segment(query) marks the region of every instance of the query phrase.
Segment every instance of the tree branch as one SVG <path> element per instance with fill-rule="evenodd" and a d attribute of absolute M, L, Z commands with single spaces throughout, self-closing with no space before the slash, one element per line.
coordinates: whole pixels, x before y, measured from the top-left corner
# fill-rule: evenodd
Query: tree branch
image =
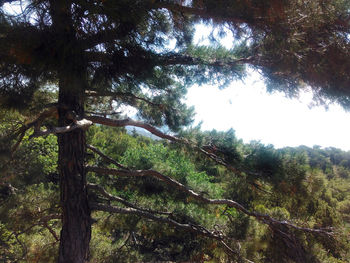
<path fill-rule="evenodd" d="M 151 210 L 151 209 L 140 208 L 133 204 L 120 197 L 112 195 L 105 190 L 102 186 L 95 184 L 90 183 L 87 185 L 88 189 L 89 189 L 97 191 L 105 197 L 110 200 L 112 200 L 120 203 L 128 207 L 130 207 L 142 211 L 154 214 L 169 215 L 173 213 L 171 212 L 167 212 Z"/>
<path fill-rule="evenodd" d="M 36 226 L 45 224 L 46 221 L 46 224 L 49 220 L 56 219 L 61 219 L 61 215 L 59 214 L 52 214 L 39 218 L 39 220 L 35 223 L 18 233 L 13 232 L 12 234 L 8 236 L 7 241 L 12 237 L 12 235 L 18 236 L 23 234 L 30 230 L 31 229 Z"/>
<path fill-rule="evenodd" d="M 28 128 L 24 129 L 22 129 L 21 133 L 20 131 L 20 135 L 17 141 L 13 147 L 11 149 L 11 156 L 13 157 L 15 152 L 16 152 L 23 139 Z"/>
<path fill-rule="evenodd" d="M 250 63 L 253 61 L 254 57 L 241 58 L 233 59 L 214 59 L 207 61 L 200 58 L 193 57 L 188 55 L 169 54 L 167 55 L 163 55 L 158 57 L 158 63 L 162 65 L 179 65 L 177 64 L 186 65 L 204 65 L 214 67 L 230 67 L 238 65 L 236 64 Z"/>
<path fill-rule="evenodd" d="M 142 128 L 159 137 L 165 139 L 172 141 L 178 142 L 182 141 L 182 140 L 170 135 L 168 135 L 162 132 L 158 129 L 149 124 L 138 121 L 135 121 L 129 118 L 121 120 L 115 120 L 103 117 L 97 116 L 85 116 L 86 119 L 91 121 L 91 122 L 100 124 L 114 127 L 118 127 L 133 126 Z"/>
<path fill-rule="evenodd" d="M 188 195 L 201 202 L 212 205 L 226 205 L 232 207 L 245 214 L 251 216 L 255 218 L 259 221 L 270 226 L 270 229 L 277 230 L 283 227 L 291 228 L 299 231 L 325 235 L 331 237 L 333 234 L 330 229 L 317 229 L 300 227 L 290 222 L 286 221 L 281 221 L 277 220 L 266 214 L 262 214 L 252 211 L 254 212 L 248 210 L 240 204 L 232 200 L 226 199 L 211 199 L 204 196 L 195 192 L 184 185 L 171 178 L 156 171 L 152 170 L 119 170 L 115 169 L 94 167 L 88 166 L 87 171 L 103 174 L 115 175 L 118 176 L 132 176 L 145 177 L 147 176 L 156 178 L 174 187 L 183 192 L 187 193 Z"/>
<path fill-rule="evenodd" d="M 218 156 L 205 150 L 202 148 L 197 146 L 192 142 L 185 139 L 178 138 L 174 136 L 166 134 L 162 132 L 158 129 L 149 124 L 138 121 L 135 121 L 129 118 L 121 120 L 116 120 L 98 116 L 88 116 L 85 118 L 95 123 L 115 127 L 135 126 L 136 127 L 142 128 L 159 137 L 171 141 L 183 144 L 187 146 L 200 152 L 217 163 L 224 166 L 229 170 L 235 173 L 235 174 L 242 175 L 243 172 L 247 174 L 256 175 L 260 175 L 247 171 L 242 171 L 234 167 Z M 256 184 L 250 183 L 257 187 L 259 187 Z"/>
<path fill-rule="evenodd" d="M 46 119 L 54 114 L 57 110 L 57 106 L 51 106 L 50 104 L 50 107 L 41 113 L 40 114 L 35 120 L 23 125 L 23 126 L 19 128 L 19 130 L 10 136 L 10 139 L 13 138 L 17 137 L 19 134 L 19 138 L 18 138 L 16 143 L 15 144 L 11 149 L 11 157 L 15 153 L 22 141 L 24 137 L 27 130 L 33 127 L 37 130 L 40 128 L 42 122 Z"/>
<path fill-rule="evenodd" d="M 74 124 L 63 127 L 54 127 L 50 129 L 35 131 L 34 132 L 30 137 L 30 138 L 48 135 L 51 134 L 57 134 L 64 133 L 72 131 L 76 129 L 81 129 L 85 130 L 93 124 L 91 121 L 84 119 L 78 121 L 77 122 L 76 120 Z"/>
<path fill-rule="evenodd" d="M 193 15 L 203 18 L 207 18 L 212 19 L 216 17 L 217 17 L 217 15 L 206 8 L 198 8 L 176 4 L 170 3 L 171 2 L 161 1 L 163 2 L 158 1 L 155 5 L 155 8 L 162 9 L 166 9 L 172 12 L 184 14 Z M 224 17 L 221 13 L 220 18 L 220 20 L 225 19 L 225 20 L 229 20 L 234 23 L 240 24 L 248 22 L 240 18 L 235 18 L 231 16 L 222 18 Z"/>
<path fill-rule="evenodd" d="M 80 42 L 82 46 L 85 50 L 88 49 L 95 47 L 97 45 L 105 43 L 110 43 L 115 41 L 115 39 L 121 39 L 125 37 L 132 30 L 126 30 L 125 26 L 124 28 L 123 26 L 123 30 L 121 30 L 117 28 L 102 30 L 100 30 L 96 33 L 92 35 L 87 36 L 84 38 L 80 40 Z"/>
<path fill-rule="evenodd" d="M 98 115 L 106 117 L 107 116 L 117 115 L 117 116 L 121 115 L 122 112 L 118 111 L 119 112 L 111 111 L 107 112 L 105 111 L 101 112 L 93 111 L 85 111 L 85 113 L 89 114 Z"/>
<path fill-rule="evenodd" d="M 44 221 L 42 224 L 44 227 L 48 229 L 48 230 L 57 242 L 61 239 L 57 236 L 57 235 L 55 231 L 49 226 L 47 221 Z"/>
<path fill-rule="evenodd" d="M 230 59 L 220 59 L 204 60 L 204 59 L 184 54 L 175 54 L 171 53 L 165 54 L 158 54 L 151 52 L 147 51 L 149 56 L 141 58 L 142 57 L 137 57 L 137 60 L 140 61 L 149 62 L 148 64 L 155 66 L 164 66 L 181 65 L 194 66 L 199 65 L 203 65 L 211 67 L 230 67 L 235 66 L 239 64 L 249 63 L 253 63 L 255 59 L 253 56 L 248 57 L 244 58 Z M 85 55 L 88 61 L 91 62 L 114 63 L 111 59 L 111 55 L 103 52 L 87 51 Z M 133 56 L 127 57 L 123 56 L 119 58 L 124 60 L 127 65 L 127 62 L 134 63 L 135 58 Z M 116 60 L 117 56 L 113 59 Z"/>
<path fill-rule="evenodd" d="M 122 169 L 125 169 L 127 170 L 130 169 L 117 162 L 108 156 L 103 153 L 95 147 L 91 145 L 86 145 L 86 147 L 99 155 L 103 158 L 105 159 L 109 162 L 116 165 L 118 167 Z"/>
<path fill-rule="evenodd" d="M 161 107 L 163 105 L 161 104 L 155 103 L 150 100 L 146 98 L 140 97 L 135 95 L 130 92 L 120 92 L 106 91 L 98 92 L 90 91 L 86 91 L 86 96 L 93 97 L 107 96 L 116 98 L 120 98 L 129 97 L 136 100 L 140 100 L 145 102 L 150 105 L 153 106 Z"/>
<path fill-rule="evenodd" d="M 249 263 L 255 263 L 241 256 L 239 250 L 236 250 L 227 245 L 224 240 L 225 238 L 220 231 L 215 230 L 211 231 L 204 227 L 199 225 L 191 224 L 186 224 L 180 223 L 170 218 L 163 217 L 152 214 L 140 209 L 134 208 L 122 208 L 114 206 L 102 204 L 94 203 L 90 203 L 91 209 L 97 211 L 102 211 L 111 213 L 124 214 L 134 214 L 141 217 L 150 219 L 154 221 L 164 223 L 175 227 L 184 230 L 188 231 L 219 241 L 228 252 L 235 255 Z"/>
<path fill-rule="evenodd" d="M 122 208 L 114 206 L 103 204 L 94 203 L 90 203 L 91 210 L 103 211 L 112 213 L 125 214 L 131 214 L 150 219 L 154 221 L 168 224 L 177 228 L 192 232 L 206 237 L 220 241 L 220 242 L 224 240 L 222 234 L 217 231 L 211 231 L 202 226 L 188 223 L 186 224 L 180 223 L 170 218 L 163 217 L 161 216 L 157 216 L 152 213 L 140 209 L 130 208 Z M 230 250 L 230 252 L 236 254 L 240 254 L 228 246 L 224 243 L 222 243 L 226 245 L 226 249 Z"/>
<path fill-rule="evenodd" d="M 22 255 L 21 259 L 25 259 L 28 252 L 28 250 L 26 246 L 18 237 L 20 234 L 18 234 L 14 232 L 12 232 L 10 236 L 14 235 L 16 240 L 20 245 L 22 248 Z"/>

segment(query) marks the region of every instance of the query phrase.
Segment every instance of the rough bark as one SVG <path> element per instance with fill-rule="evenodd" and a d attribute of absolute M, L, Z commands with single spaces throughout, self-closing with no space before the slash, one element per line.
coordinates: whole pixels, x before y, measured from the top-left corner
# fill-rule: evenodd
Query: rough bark
<path fill-rule="evenodd" d="M 58 262 L 63 263 L 78 263 L 87 262 L 89 257 L 89 244 L 91 236 L 91 229 L 90 210 L 88 200 L 86 182 L 86 173 L 84 168 L 85 148 L 85 131 L 81 129 L 76 129 L 70 132 L 58 135 L 59 155 L 60 190 L 61 196 L 62 218 L 62 227 L 60 239 L 59 258 Z M 72 107 L 78 113 L 83 114 L 82 96 L 75 94 L 68 89 L 60 87 L 59 101 Z M 65 110 L 59 110 L 59 118 L 60 126 L 68 125 L 71 120 L 67 119 Z M 70 85 L 67 77 L 67 81 L 62 81 L 61 85 L 65 87 Z"/>
<path fill-rule="evenodd" d="M 87 262 L 89 258 L 89 244 L 91 237 L 91 224 L 90 209 L 88 201 L 86 175 L 84 165 L 85 153 L 86 151 L 85 132 L 82 128 L 78 128 L 58 135 L 58 139 L 59 153 L 58 160 L 60 179 L 60 197 L 62 213 L 62 228 L 60 236 L 59 263 L 80 263 Z M 72 24 L 71 1 L 61 0 L 50 0 L 50 11 L 53 23 L 52 26 L 52 32 L 53 36 L 56 40 L 53 47 L 53 51 L 57 57 L 57 66 L 59 82 L 59 96 L 58 105 L 64 105 L 64 107 L 58 107 L 58 121 L 59 127 L 69 126 L 74 124 L 72 113 L 77 119 L 81 119 L 84 114 L 84 92 L 86 88 L 87 72 L 82 50 L 76 38 L 75 30 Z"/>

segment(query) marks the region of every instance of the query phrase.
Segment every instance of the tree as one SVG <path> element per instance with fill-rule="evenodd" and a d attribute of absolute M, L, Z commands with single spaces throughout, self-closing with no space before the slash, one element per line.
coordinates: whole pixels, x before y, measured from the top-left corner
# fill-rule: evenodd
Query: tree
<path fill-rule="evenodd" d="M 160 1 L 156 0 L 138 1 L 125 0 L 119 1 L 108 0 L 94 1 L 68 0 L 35 0 L 27 1 L 1 0 L 0 5 L 0 98 L 3 108 L 24 108 L 31 103 L 36 90 L 45 85 L 58 87 L 58 102 L 42 108 L 42 112 L 12 135 L 19 138 L 12 150 L 16 150 L 27 129 L 33 130 L 32 138 L 53 133 L 58 136 L 58 159 L 63 227 L 60 237 L 59 262 L 84 262 L 88 260 L 91 231 L 91 209 L 122 213 L 132 213 L 180 227 L 220 240 L 219 236 L 205 230 L 163 218 L 136 208 L 123 209 L 89 202 L 86 171 L 131 176 L 152 176 L 168 183 L 202 202 L 212 204 L 225 204 L 268 224 L 271 228 L 286 227 L 312 232 L 323 231 L 302 228 L 275 220 L 271 217 L 250 211 L 232 200 L 218 200 L 207 198 L 188 189 L 183 185 L 156 171 L 134 171 L 117 163 L 119 170 L 85 166 L 86 151 L 85 132 L 93 123 L 118 127 L 131 126 L 141 127 L 162 138 L 190 146 L 236 174 L 249 173 L 242 167 L 235 167 L 233 162 L 225 162 L 225 154 L 217 154 L 195 145 L 187 140 L 165 134 L 154 127 L 166 125 L 174 132 L 190 123 L 192 110 L 187 108 L 181 101 L 188 86 L 194 83 L 215 83 L 223 87 L 232 80 L 244 76 L 245 65 L 249 65 L 261 71 L 272 89 L 280 89 L 292 95 L 307 84 L 314 89 L 316 99 L 321 102 L 325 99 L 336 100 L 345 107 L 349 106 L 349 77 L 347 73 L 349 66 L 349 1 L 251 1 Z M 231 50 L 218 47 L 195 47 L 191 42 L 195 24 L 200 21 L 222 28 L 228 27 L 234 34 L 238 44 Z M 138 109 L 139 118 L 147 122 L 110 118 L 116 113 L 109 110 L 116 106 L 131 105 Z M 18 5 L 18 14 L 12 14 L 5 8 Z M 54 126 L 45 121 L 59 116 Z M 176 48 L 170 48 L 170 41 L 176 41 Z M 103 156 L 101 152 L 89 146 L 91 150 Z"/>

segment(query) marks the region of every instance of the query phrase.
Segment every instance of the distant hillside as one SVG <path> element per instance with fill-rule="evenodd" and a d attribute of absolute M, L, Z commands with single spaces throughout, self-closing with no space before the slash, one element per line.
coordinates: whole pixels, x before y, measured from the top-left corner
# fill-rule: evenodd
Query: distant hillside
<path fill-rule="evenodd" d="M 147 131 L 144 129 L 136 127 L 131 127 L 127 126 L 126 129 L 128 134 L 133 135 L 133 133 L 135 133 L 142 136 L 153 139 L 154 140 L 159 140 L 160 138 Z"/>

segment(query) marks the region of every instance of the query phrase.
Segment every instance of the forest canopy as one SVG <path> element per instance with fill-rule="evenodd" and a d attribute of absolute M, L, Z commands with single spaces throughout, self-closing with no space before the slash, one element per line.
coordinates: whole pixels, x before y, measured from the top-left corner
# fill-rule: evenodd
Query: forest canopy
<path fill-rule="evenodd" d="M 204 205 L 200 202 L 196 202 L 188 195 L 163 182 L 151 177 L 142 178 L 107 176 L 98 173 L 89 175 L 90 200 L 123 207 L 142 207 L 181 223 L 189 223 L 195 226 L 201 225 L 204 229 L 220 231 L 225 237 L 227 245 L 240 254 L 232 254 L 216 240 L 171 225 L 150 221 L 146 218 L 129 214 L 111 214 L 103 212 L 94 212 L 92 216 L 94 220 L 90 252 L 90 262 L 152 262 L 167 261 L 178 262 L 246 262 L 244 258 L 254 262 L 347 262 L 349 251 L 350 159 L 350 153 L 333 148 L 304 147 L 276 149 L 256 142 L 245 144 L 236 138 L 233 131 L 224 132 L 192 130 L 191 134 L 200 142 L 211 139 L 219 149 L 229 151 L 236 166 L 244 167 L 252 172 L 263 172 L 263 176 L 258 178 L 251 174 L 237 176 L 217 165 L 215 161 L 204 159 L 188 149 L 164 141 L 152 139 L 121 129 L 92 126 L 88 133 L 88 142 L 124 165 L 138 169 L 155 169 L 186 185 L 195 191 L 212 198 L 229 198 L 235 200 L 249 209 L 270 215 L 279 220 L 286 220 L 306 226 L 326 229 L 332 226 L 334 234 L 331 240 L 327 235 L 314 236 L 298 231 L 295 237 L 309 251 L 298 261 L 293 254 L 290 244 L 275 240 L 268 227 L 241 213 L 237 210 L 224 205 L 218 206 Z M 30 139 L 27 134 L 5 174 L 12 175 L 1 187 L 1 225 L 0 232 L 2 253 L 0 257 L 4 262 L 53 262 L 57 260 L 59 233 L 61 227 L 59 201 L 59 177 L 57 169 L 57 143 L 54 135 Z M 90 154 L 87 163 L 116 169 L 116 165 L 99 155 Z"/>
<path fill-rule="evenodd" d="M 228 1 L 198 0 L 186 1 L 136 0 L 0 0 L 0 114 L 1 122 L 0 177 L 3 213 L 0 219 L 1 255 L 5 261 L 37 262 L 47 260 L 62 262 L 125 262 L 165 260 L 204 262 L 346 262 L 348 247 L 347 230 L 348 192 L 348 154 L 335 149 L 288 148 L 279 150 L 254 142 L 246 145 L 236 138 L 233 130 L 204 132 L 198 127 L 186 128 L 192 122 L 193 110 L 182 101 L 190 85 L 210 83 L 224 89 L 232 80 L 244 79 L 248 66 L 264 76 L 268 91 L 279 90 L 293 97 L 306 87 L 313 89 L 315 103 L 337 102 L 349 110 L 349 1 L 309 1 L 303 0 L 281 1 L 232 0 Z M 211 34 L 211 46 L 198 46 L 193 43 L 194 30 L 197 23 L 206 23 L 223 34 L 229 29 L 235 37 L 232 50 L 222 47 L 215 35 Z M 157 142 L 134 134 L 130 136 L 123 129 L 128 126 L 141 128 L 160 138 Z M 125 105 L 137 109 L 137 115 L 132 119 L 124 114 Z"/>

